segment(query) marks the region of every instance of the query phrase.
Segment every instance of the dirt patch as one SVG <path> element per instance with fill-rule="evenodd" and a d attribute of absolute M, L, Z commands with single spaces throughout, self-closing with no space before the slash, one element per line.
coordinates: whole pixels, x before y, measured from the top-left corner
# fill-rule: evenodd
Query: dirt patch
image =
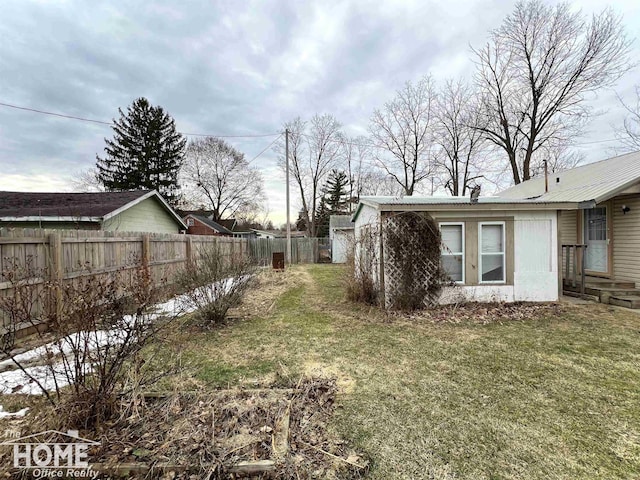
<path fill-rule="evenodd" d="M 119 417 L 95 432 L 81 432 L 80 436 L 100 441 L 101 445 L 90 452 L 91 463 L 114 476 L 128 474 L 128 478 L 235 478 L 237 469 L 266 468 L 271 471 L 256 474 L 253 478 L 315 478 L 340 479 L 359 478 L 367 471 L 367 461 L 353 451 L 346 443 L 329 432 L 328 423 L 335 410 L 335 399 L 338 387 L 334 378 L 307 378 L 288 388 L 244 390 L 224 390 L 195 395 L 189 394 L 140 398 L 135 401 L 122 402 Z M 45 411 L 17 424 L 22 435 L 41 431 L 54 420 Z M 1 451 L 0 465 L 11 465 L 11 451 Z"/>

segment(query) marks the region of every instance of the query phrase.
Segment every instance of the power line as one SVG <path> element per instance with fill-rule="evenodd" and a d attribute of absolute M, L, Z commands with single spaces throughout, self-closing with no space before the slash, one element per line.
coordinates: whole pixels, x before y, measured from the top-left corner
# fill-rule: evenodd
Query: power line
<path fill-rule="evenodd" d="M 111 126 L 115 123 L 64 114 L 36 109 L 0 102 L 0 106 L 46 115 L 92 123 Z M 280 136 L 282 132 L 263 134 L 228 135 L 222 135 L 198 133 L 178 132 L 186 136 L 193 136 L 227 138 L 256 138 L 276 136 Z"/>
<path fill-rule="evenodd" d="M 282 133 L 280 133 L 277 138 L 276 138 L 259 153 L 248 162 L 248 164 L 250 164 L 260 157 L 263 153 L 264 153 L 273 145 L 279 140 L 282 135 Z"/>
<path fill-rule="evenodd" d="M 49 112 L 31 108 L 14 105 L 0 102 L 0 106 L 2 106 L 30 112 L 43 114 L 53 116 L 70 119 L 112 126 L 114 124 L 111 122 L 106 122 L 98 120 L 85 118 L 51 112 Z"/>

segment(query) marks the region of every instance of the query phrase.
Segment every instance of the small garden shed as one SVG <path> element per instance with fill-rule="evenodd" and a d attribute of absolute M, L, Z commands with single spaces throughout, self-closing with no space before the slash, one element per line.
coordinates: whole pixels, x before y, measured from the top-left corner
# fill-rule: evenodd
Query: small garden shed
<path fill-rule="evenodd" d="M 348 251 L 353 243 L 354 233 L 354 224 L 351 220 L 351 215 L 331 215 L 329 223 L 329 234 L 331 245 L 331 251 L 332 263 L 344 263 L 347 261 Z"/>
<path fill-rule="evenodd" d="M 564 202 L 550 202 L 527 199 L 515 200 L 493 197 L 480 198 L 475 201 L 461 197 L 362 197 L 353 218 L 355 225 L 356 259 L 362 270 L 370 275 L 379 292 L 380 301 L 387 307 L 393 307 L 395 298 L 412 290 L 425 297 L 419 300 L 425 303 L 453 303 L 461 301 L 506 301 L 556 301 L 562 284 L 559 275 L 558 210 L 578 207 Z M 428 285 L 438 281 L 438 289 Z M 436 248 L 432 242 L 440 243 Z"/>

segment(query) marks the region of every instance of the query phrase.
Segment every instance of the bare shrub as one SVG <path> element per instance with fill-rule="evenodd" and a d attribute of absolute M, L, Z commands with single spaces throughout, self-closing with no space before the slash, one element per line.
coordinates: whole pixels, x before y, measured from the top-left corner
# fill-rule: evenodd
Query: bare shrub
<path fill-rule="evenodd" d="M 204 327 L 210 327 L 224 320 L 230 308 L 240 302 L 244 294 L 249 287 L 254 277 L 257 268 L 248 256 L 240 254 L 225 254 L 220 244 L 214 244 L 200 249 L 196 258 L 191 262 L 178 274 L 177 285 L 186 292 L 184 296 L 187 309 L 196 309 L 195 318 L 197 323 Z"/>
<path fill-rule="evenodd" d="M 7 318 L 0 351 L 11 360 L 28 380 L 27 385 L 15 385 L 17 390 L 44 394 L 51 404 L 55 406 L 68 425 L 89 428 L 109 418 L 119 389 L 130 365 L 141 351 L 174 316 L 173 312 L 156 313 L 150 308 L 157 299 L 150 278 L 150 272 L 146 266 L 97 275 L 87 269 L 84 275 L 63 282 L 40 280 L 47 277 L 45 273 L 14 265 L 11 269 L 3 271 L 2 278 L 12 284 L 11 294 L 0 298 L 0 309 Z M 17 329 L 32 325 L 40 338 L 40 346 L 29 352 L 19 353 L 15 351 Z"/>
<path fill-rule="evenodd" d="M 347 262 L 347 268 L 343 277 L 347 298 L 352 301 L 372 305 L 377 305 L 379 298 L 378 288 L 374 278 L 375 273 L 378 267 L 378 246 L 379 234 L 377 229 L 373 227 L 364 227 L 348 247 Z"/>

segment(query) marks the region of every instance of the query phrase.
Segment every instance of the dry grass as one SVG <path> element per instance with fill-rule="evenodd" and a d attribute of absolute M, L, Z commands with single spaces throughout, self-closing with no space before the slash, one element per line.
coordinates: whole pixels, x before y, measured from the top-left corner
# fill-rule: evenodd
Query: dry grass
<path fill-rule="evenodd" d="M 251 292 L 230 321 L 212 332 L 196 333 L 185 329 L 173 331 L 173 342 L 181 351 L 182 373 L 165 379 L 156 387 L 171 391 L 195 390 L 199 395 L 230 387 L 290 386 L 306 373 L 338 379 L 338 407 L 326 421 L 330 437 L 347 439 L 348 446 L 372 461 L 368 479 L 549 479 L 640 478 L 640 314 L 600 305 L 543 305 L 446 307 L 433 312 L 409 316 L 389 315 L 375 308 L 350 304 L 344 297 L 339 267 L 317 265 L 292 268 L 284 274 L 266 271 L 254 296 Z"/>

